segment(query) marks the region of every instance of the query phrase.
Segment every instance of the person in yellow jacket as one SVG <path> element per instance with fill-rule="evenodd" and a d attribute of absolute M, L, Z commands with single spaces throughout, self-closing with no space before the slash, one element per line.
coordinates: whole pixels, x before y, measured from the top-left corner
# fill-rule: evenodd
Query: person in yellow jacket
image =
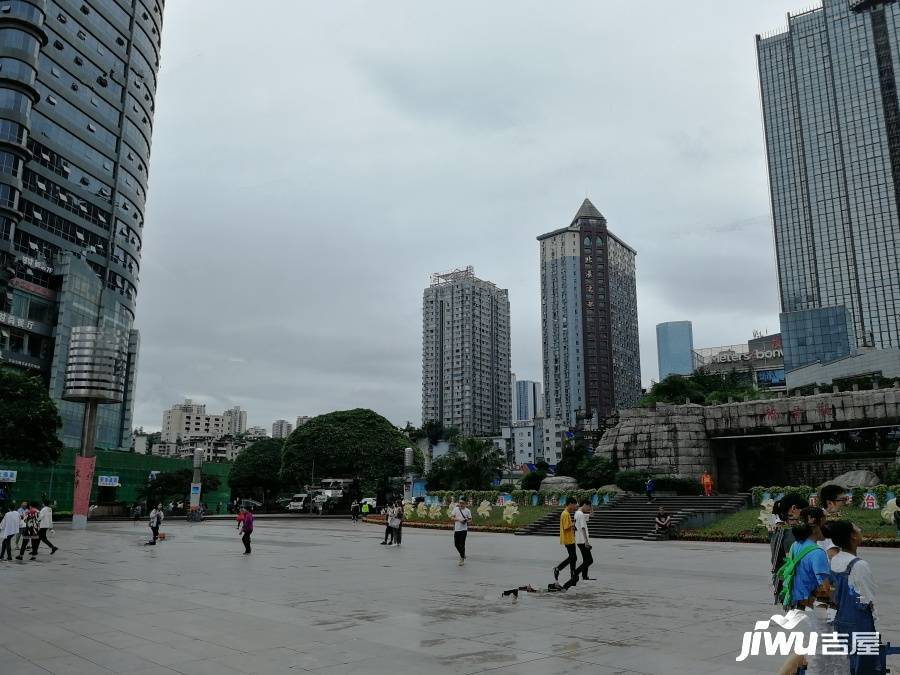
<path fill-rule="evenodd" d="M 575 535 L 575 527 L 573 522 L 572 515 L 577 507 L 577 500 L 573 497 L 568 497 L 566 501 L 566 505 L 560 516 L 560 544 L 566 548 L 567 556 L 563 561 L 553 568 L 554 578 L 558 586 L 558 580 L 561 569 L 568 565 L 570 569 L 570 580 L 564 585 L 566 589 L 577 584 L 576 568 L 577 562 Z"/>

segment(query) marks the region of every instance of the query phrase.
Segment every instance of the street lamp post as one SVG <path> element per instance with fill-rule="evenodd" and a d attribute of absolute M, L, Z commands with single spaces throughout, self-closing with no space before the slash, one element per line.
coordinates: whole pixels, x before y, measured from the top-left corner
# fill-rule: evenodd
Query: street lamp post
<path fill-rule="evenodd" d="M 69 343 L 63 400 L 84 403 L 84 409 L 80 453 L 75 459 L 75 474 L 72 529 L 82 529 L 86 527 L 96 459 L 95 450 L 98 405 L 121 403 L 124 399 L 128 340 L 126 336 L 118 331 L 90 326 L 72 327 Z"/>

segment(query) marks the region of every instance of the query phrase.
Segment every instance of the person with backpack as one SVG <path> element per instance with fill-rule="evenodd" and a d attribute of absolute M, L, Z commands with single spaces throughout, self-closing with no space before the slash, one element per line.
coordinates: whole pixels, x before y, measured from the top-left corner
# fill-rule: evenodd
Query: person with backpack
<path fill-rule="evenodd" d="M 807 621 L 803 622 L 803 629 L 808 632 L 821 634 L 834 632 L 827 622 L 825 612 L 817 608 L 817 602 L 830 599 L 831 585 L 831 570 L 827 554 L 817 543 L 824 536 L 818 524 L 825 521 L 825 513 L 821 508 L 807 507 L 800 512 L 798 523 L 791 528 L 795 540 L 783 565 L 778 571 L 782 583 L 781 598 L 784 610 L 796 609 L 805 613 Z M 810 675 L 841 672 L 838 662 L 843 656 L 820 653 L 806 656 L 807 671 Z"/>
<path fill-rule="evenodd" d="M 35 560 L 40 540 L 39 535 L 39 526 L 40 522 L 39 513 L 34 503 L 30 503 L 28 509 L 23 513 L 21 524 L 21 532 L 22 538 L 19 553 L 16 557 L 17 560 L 22 560 L 25 552 L 29 545 L 31 546 L 30 560 Z"/>
<path fill-rule="evenodd" d="M 780 604 L 782 586 L 778 573 L 784 563 L 795 540 L 791 528 L 798 523 L 800 512 L 809 506 L 808 501 L 795 492 L 785 496 L 773 504 L 773 513 L 779 521 L 770 537 L 771 561 L 771 573 L 775 600 L 775 604 Z"/>
<path fill-rule="evenodd" d="M 830 563 L 832 575 L 833 599 L 836 609 L 833 629 L 838 633 L 855 637 L 861 633 L 876 634 L 874 601 L 876 587 L 871 569 L 868 563 L 857 556 L 857 550 L 862 541 L 862 534 L 859 528 L 851 522 L 843 520 L 829 522 L 826 527 L 829 536 L 839 552 L 832 557 Z M 880 672 L 879 655 L 857 654 L 857 643 L 850 645 L 849 665 L 852 675 L 874 675 Z"/>

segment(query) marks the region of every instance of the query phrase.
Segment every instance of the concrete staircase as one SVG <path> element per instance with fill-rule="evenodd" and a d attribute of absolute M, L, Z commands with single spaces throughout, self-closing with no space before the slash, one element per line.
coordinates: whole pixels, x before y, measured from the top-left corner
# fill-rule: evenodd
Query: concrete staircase
<path fill-rule="evenodd" d="M 747 507 L 751 494 L 718 495 L 710 497 L 694 496 L 657 496 L 652 503 L 648 503 L 644 495 L 629 493 L 619 496 L 608 504 L 595 508 L 589 523 L 589 531 L 592 538 L 616 538 L 654 540 L 668 538 L 654 533 L 656 512 L 661 505 L 672 517 L 672 528 L 677 531 L 688 519 L 732 513 Z M 516 532 L 522 535 L 559 536 L 559 519 L 562 508 L 559 508 Z"/>

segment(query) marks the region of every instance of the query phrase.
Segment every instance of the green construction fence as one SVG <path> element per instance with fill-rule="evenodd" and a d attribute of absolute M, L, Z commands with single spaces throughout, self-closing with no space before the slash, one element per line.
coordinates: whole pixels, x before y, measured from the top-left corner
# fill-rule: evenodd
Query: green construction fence
<path fill-rule="evenodd" d="M 136 501 L 138 490 L 145 484 L 153 471 L 166 472 L 193 468 L 192 459 L 177 459 L 110 450 L 97 450 L 96 461 L 90 504 L 132 503 Z M 44 467 L 22 462 L 0 460 L 0 471 L 5 469 L 17 471 L 16 483 L 0 482 L 0 491 L 5 490 L 7 499 L 18 500 L 39 500 L 44 493 L 54 502 L 57 511 L 71 512 L 74 484 L 74 460 L 77 450 L 66 448 L 57 463 Z M 200 499 L 213 509 L 218 502 L 227 503 L 230 496 L 228 481 L 231 463 L 204 463 L 202 470 L 205 475 L 216 475 L 219 479 L 219 489 L 203 494 Z M 119 487 L 98 487 L 98 476 L 118 476 Z"/>

